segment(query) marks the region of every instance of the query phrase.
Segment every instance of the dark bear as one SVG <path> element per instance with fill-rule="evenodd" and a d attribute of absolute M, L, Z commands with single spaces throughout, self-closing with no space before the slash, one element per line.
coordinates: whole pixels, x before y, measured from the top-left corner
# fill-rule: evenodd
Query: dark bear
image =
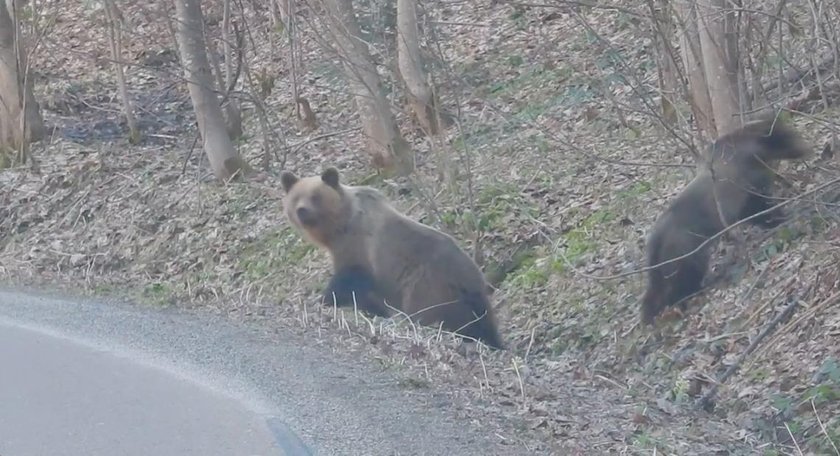
<path fill-rule="evenodd" d="M 771 229 L 784 221 L 785 215 L 779 208 L 765 212 L 780 202 L 771 196 L 778 161 L 807 158 L 812 152 L 793 129 L 773 119 L 752 122 L 737 130 L 721 137 L 710 146 L 697 175 L 673 201 L 656 222 L 648 239 L 646 250 L 648 267 L 656 267 L 649 270 L 647 289 L 642 300 L 641 319 L 644 324 L 652 324 L 654 320 L 666 307 L 678 305 L 684 310 L 688 299 L 701 291 L 714 243 L 702 244 L 730 225 L 755 215 L 745 223 Z"/>

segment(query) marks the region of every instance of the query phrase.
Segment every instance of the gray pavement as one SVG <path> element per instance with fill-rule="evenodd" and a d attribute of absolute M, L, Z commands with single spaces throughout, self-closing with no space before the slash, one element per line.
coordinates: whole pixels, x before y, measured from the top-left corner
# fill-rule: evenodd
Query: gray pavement
<path fill-rule="evenodd" d="M 120 356 L 40 331 L 0 321 L 0 364 L 3 368 L 0 378 L 0 446 L 3 455 L 47 455 L 60 456 L 105 454 L 116 455 L 283 455 L 264 418 L 249 406 L 168 371 L 144 365 L 128 357 Z"/>
<path fill-rule="evenodd" d="M 269 327 L 237 326 L 223 318 L 114 302 L 97 302 L 55 298 L 46 295 L 0 290 L 0 456 L 56 455 L 311 455 L 522 455 L 520 448 L 500 445 L 494 434 L 456 416 L 445 398 L 427 390 L 402 389 L 393 374 L 314 347 L 312 341 Z"/>

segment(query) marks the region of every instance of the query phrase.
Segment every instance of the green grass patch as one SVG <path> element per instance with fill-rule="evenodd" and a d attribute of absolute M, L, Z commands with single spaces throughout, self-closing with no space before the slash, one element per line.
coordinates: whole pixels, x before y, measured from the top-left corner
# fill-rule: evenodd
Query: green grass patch
<path fill-rule="evenodd" d="M 539 258 L 532 256 L 522 261 L 520 267 L 516 273 L 510 276 L 508 280 L 511 286 L 522 289 L 531 289 L 544 287 L 548 282 L 551 275 L 550 265 L 545 258 Z"/>
<path fill-rule="evenodd" d="M 541 65 L 507 80 L 502 80 L 490 85 L 488 89 L 490 95 L 496 98 L 517 96 L 527 89 L 537 90 L 534 95 L 539 96 L 543 93 L 545 88 L 550 88 L 554 89 L 558 84 L 567 80 L 574 75 L 574 70 L 570 67 L 561 66 L 553 68 L 549 68 L 545 65 Z"/>
<path fill-rule="evenodd" d="M 526 215 L 536 217 L 539 213 L 539 208 L 530 201 L 524 198 L 518 187 L 514 184 L 502 182 L 495 182 L 478 189 L 475 195 L 476 211 L 468 207 L 449 208 L 440 212 L 441 223 L 453 230 L 471 231 L 477 228 L 486 232 L 504 231 L 509 227 L 510 223 Z"/>
<path fill-rule="evenodd" d="M 636 199 L 643 195 L 651 190 L 652 186 L 651 182 L 645 181 L 637 181 L 628 188 L 621 191 L 617 194 L 618 198 L 623 200 Z"/>
<path fill-rule="evenodd" d="M 174 294 L 170 285 L 162 282 L 153 282 L 144 286 L 141 292 L 141 296 L 142 300 L 148 303 L 160 306 L 162 306 L 170 304 Z"/>
<path fill-rule="evenodd" d="M 556 272 L 561 273 L 565 272 L 568 268 L 568 263 L 577 266 L 582 257 L 587 254 L 594 251 L 597 246 L 597 239 L 595 233 L 603 230 L 601 226 L 612 222 L 617 219 L 616 213 L 603 209 L 591 214 L 577 227 L 566 233 L 563 237 L 563 245 L 562 250 L 555 255 L 553 262 L 553 268 Z"/>
<path fill-rule="evenodd" d="M 299 235 L 290 227 L 267 232 L 257 239 L 244 246 L 238 257 L 238 267 L 244 274 L 247 279 L 253 281 L 260 280 L 287 269 L 289 264 L 295 264 L 300 262 L 317 247 L 301 239 Z"/>
<path fill-rule="evenodd" d="M 323 62 L 321 63 L 313 64 L 311 68 L 312 72 L 321 79 L 321 84 L 331 86 L 341 87 L 343 84 L 343 73 L 340 67 L 330 62 Z"/>

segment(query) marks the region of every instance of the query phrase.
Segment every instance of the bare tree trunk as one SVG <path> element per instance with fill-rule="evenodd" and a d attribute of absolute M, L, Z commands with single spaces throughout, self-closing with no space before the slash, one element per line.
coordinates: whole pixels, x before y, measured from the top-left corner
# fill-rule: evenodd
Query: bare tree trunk
<path fill-rule="evenodd" d="M 250 90 L 253 95 L 251 98 L 262 133 L 263 152 L 261 163 L 263 171 L 269 171 L 273 149 L 271 139 L 275 131 L 271 129 L 264 98 L 256 95 L 261 92 L 259 85 L 259 79 L 254 77 L 248 64 L 247 59 L 241 59 L 241 67 L 244 77 L 243 82 L 250 85 Z M 285 165 L 285 155 L 280 164 L 281 170 Z"/>
<path fill-rule="evenodd" d="M 221 46 L 221 52 L 218 46 L 212 46 L 209 50 L 208 56 L 217 86 L 217 90 L 223 96 L 222 110 L 225 120 L 227 132 L 231 139 L 236 139 L 241 137 L 243 133 L 241 111 L 239 101 L 230 93 L 236 84 L 233 63 L 234 56 L 231 44 L 230 0 L 224 0 L 223 7 Z M 220 55 L 224 58 L 225 64 L 223 69 L 220 63 Z M 237 48 L 238 53 L 242 50 Z"/>
<path fill-rule="evenodd" d="M 0 9 L 0 149 L 20 150 L 23 160 L 27 144 L 40 139 L 45 135 L 45 126 L 33 93 L 32 80 L 28 75 L 28 68 L 26 56 L 21 39 L 15 12 L 15 1 L 6 0 Z"/>
<path fill-rule="evenodd" d="M 736 16 L 726 5 L 726 0 L 697 0 L 697 10 L 698 26 L 704 66 L 717 134 L 721 136 L 741 126 L 740 116 L 741 112 L 738 85 L 737 39 L 735 26 Z"/>
<path fill-rule="evenodd" d="M 129 143 L 136 144 L 140 142 L 141 135 L 136 123 L 132 103 L 127 88 L 122 61 L 122 36 L 121 32 L 122 22 L 122 16 L 113 0 L 106 0 L 104 6 L 108 22 L 110 46 L 115 71 L 120 93 L 123 103 L 123 107 L 129 132 Z"/>
<path fill-rule="evenodd" d="M 374 165 L 390 173 L 406 175 L 413 171 L 414 165 L 410 146 L 401 135 L 387 101 L 383 94 L 380 79 L 366 44 L 362 39 L 361 32 L 350 0 L 323 0 L 327 9 L 330 29 L 342 59 L 349 88 L 353 94 L 368 142 Z"/>
<path fill-rule="evenodd" d="M 743 0 L 731 0 L 730 4 L 732 9 L 726 17 L 726 26 L 727 64 L 730 70 L 735 72 L 731 75 L 731 80 L 739 95 L 738 102 L 740 118 L 739 124 L 743 124 L 745 120 L 745 113 L 752 111 L 752 95 L 747 84 L 746 64 L 749 60 L 748 52 L 742 55 L 739 43 L 742 37 L 742 33 L 747 34 L 747 31 L 753 28 L 751 23 L 753 16 L 750 11 L 743 10 Z M 747 42 L 754 42 L 746 36 Z"/>
<path fill-rule="evenodd" d="M 219 61 L 219 53 L 217 49 L 208 49 L 208 58 L 212 68 L 212 72 L 215 77 L 216 85 L 214 89 L 221 94 L 224 101 L 222 105 L 222 110 L 225 121 L 226 129 L 230 138 L 235 139 L 241 137 L 243 133 L 241 114 L 238 103 L 234 106 L 230 105 L 234 101 L 231 95 L 225 95 L 231 86 L 225 82 L 224 72 Z"/>
<path fill-rule="evenodd" d="M 208 61 L 206 43 L 203 31 L 203 19 L 199 0 L 175 0 L 177 23 L 177 30 L 180 53 L 190 95 L 194 108 L 204 148 L 215 176 L 221 180 L 227 180 L 237 175 L 250 171 L 250 167 L 237 153 L 227 132 L 225 122 L 217 96 L 213 89 L 214 85 Z"/>
<path fill-rule="evenodd" d="M 689 100 L 698 128 L 709 139 L 717 138 L 717 131 L 704 67 L 699 34 L 696 1 L 692 0 L 676 1 L 675 8 L 679 21 L 680 43 L 681 51 L 690 93 Z"/>
<path fill-rule="evenodd" d="M 399 73 L 406 86 L 412 110 L 424 131 L 430 135 L 436 135 L 439 131 L 437 120 L 435 99 L 428 83 L 428 76 L 423 64 L 419 43 L 417 21 L 416 4 L 415 0 L 397 0 L 397 48 Z"/>
<path fill-rule="evenodd" d="M 270 0 L 272 7 L 272 17 L 274 21 L 279 20 L 287 30 L 290 26 L 289 23 L 291 19 L 290 16 L 290 8 L 294 0 Z"/>
<path fill-rule="evenodd" d="M 299 59 L 299 40 L 297 36 L 297 22 L 295 18 L 295 4 L 294 0 L 278 0 L 279 8 L 285 12 L 285 30 L 288 38 L 290 62 L 290 75 L 292 94 L 292 99 L 297 100 L 301 97 L 298 82 L 299 69 L 302 59 Z M 301 104 L 296 101 L 295 106 L 295 112 L 298 120 L 302 120 L 301 109 Z"/>
<path fill-rule="evenodd" d="M 225 84 L 219 88 L 224 94 L 229 95 L 226 91 L 234 86 L 236 77 L 233 66 L 234 58 L 234 52 L 232 47 L 231 20 L 231 0 L 224 0 L 223 5 L 222 34 L 223 53 L 225 60 L 225 66 L 224 70 L 225 78 Z M 229 96 L 225 106 L 225 110 L 228 132 L 231 138 L 239 138 L 243 135 L 241 108 L 238 99 Z M 242 52 L 242 49 L 237 49 L 236 52 Z"/>
<path fill-rule="evenodd" d="M 652 26 L 656 51 L 658 79 L 663 120 L 667 125 L 673 125 L 677 120 L 676 102 L 679 98 L 680 84 L 680 77 L 675 58 L 674 48 L 671 44 L 674 36 L 674 29 L 673 14 L 669 0 L 648 0 L 648 4 L 652 17 Z"/>

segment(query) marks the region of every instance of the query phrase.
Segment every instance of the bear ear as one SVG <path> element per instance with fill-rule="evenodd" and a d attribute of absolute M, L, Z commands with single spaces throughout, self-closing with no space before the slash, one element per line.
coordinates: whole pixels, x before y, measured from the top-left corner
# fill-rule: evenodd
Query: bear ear
<path fill-rule="evenodd" d="M 281 182 L 283 189 L 287 194 L 291 189 L 300 179 L 294 174 L 288 171 L 283 171 L 281 174 Z"/>
<path fill-rule="evenodd" d="M 331 187 L 337 190 L 340 188 L 339 178 L 339 174 L 338 170 L 334 167 L 330 167 L 323 171 L 321 177 L 322 181 Z"/>

